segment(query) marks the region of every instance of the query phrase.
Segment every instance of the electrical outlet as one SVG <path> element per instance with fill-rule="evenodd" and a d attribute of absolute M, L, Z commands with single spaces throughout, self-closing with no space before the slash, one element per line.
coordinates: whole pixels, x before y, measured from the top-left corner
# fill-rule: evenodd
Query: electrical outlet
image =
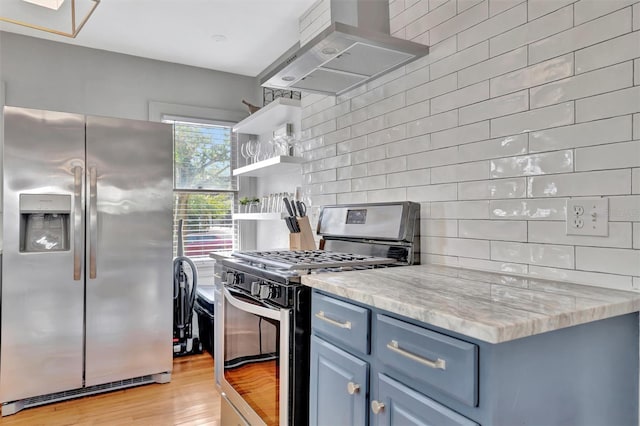
<path fill-rule="evenodd" d="M 567 200 L 566 209 L 567 214 L 566 223 L 566 235 L 608 236 L 608 198 L 578 198 Z"/>

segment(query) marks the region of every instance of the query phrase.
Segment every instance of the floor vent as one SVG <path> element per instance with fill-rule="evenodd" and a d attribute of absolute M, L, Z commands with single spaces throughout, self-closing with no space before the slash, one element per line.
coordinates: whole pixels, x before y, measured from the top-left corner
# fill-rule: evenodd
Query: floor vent
<path fill-rule="evenodd" d="M 157 382 L 156 378 L 153 374 L 144 376 L 97 385 L 35 397 L 28 398 L 13 402 L 3 404 L 2 415 L 12 414 L 25 408 L 33 407 L 89 395 L 101 393 L 108 391 L 133 387 L 149 383 Z"/>

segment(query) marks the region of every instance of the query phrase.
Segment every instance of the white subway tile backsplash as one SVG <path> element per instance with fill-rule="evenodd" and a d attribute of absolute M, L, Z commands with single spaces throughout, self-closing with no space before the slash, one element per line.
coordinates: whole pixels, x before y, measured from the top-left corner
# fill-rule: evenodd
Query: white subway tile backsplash
<path fill-rule="evenodd" d="M 430 100 L 431 113 L 435 114 L 479 102 L 489 98 L 489 81 L 484 81 L 434 98 Z"/>
<path fill-rule="evenodd" d="M 453 110 L 451 111 L 415 120 L 415 121 L 408 123 L 407 128 L 407 133 L 409 137 L 417 136 L 452 128 L 458 126 L 458 110 Z"/>
<path fill-rule="evenodd" d="M 526 198 L 526 178 L 516 178 L 514 179 L 500 179 L 483 181 L 467 182 L 462 182 L 458 183 L 458 200 L 464 200 L 495 199 L 516 198 Z"/>
<path fill-rule="evenodd" d="M 430 112 L 429 103 L 425 101 L 420 103 L 414 104 L 389 113 L 382 117 L 381 124 L 382 128 L 394 126 L 414 120 L 416 120 L 429 115 Z M 380 128 L 375 130 L 381 130 Z"/>
<path fill-rule="evenodd" d="M 640 167 L 640 140 L 636 141 L 626 142 L 576 149 L 575 163 L 576 171 L 600 170 L 630 167 Z"/>
<path fill-rule="evenodd" d="M 533 43 L 529 45 L 529 64 L 540 62 L 578 49 L 596 44 L 604 40 L 613 38 L 631 31 L 632 27 L 631 12 L 630 8 L 622 10 L 575 27 L 571 29 Z"/>
<path fill-rule="evenodd" d="M 514 7 L 521 3 L 525 3 L 525 0 L 489 0 L 489 15 L 494 16 Z"/>
<path fill-rule="evenodd" d="M 529 20 L 533 20 L 548 14 L 565 6 L 569 5 L 573 3 L 578 0 L 530 0 L 527 2 L 528 6 L 528 16 Z"/>
<path fill-rule="evenodd" d="M 417 186 L 412 186 L 407 188 L 407 199 L 418 202 L 445 201 L 457 200 L 457 186 L 454 182 L 449 184 Z"/>
<path fill-rule="evenodd" d="M 496 137 L 509 135 L 572 124 L 574 121 L 574 102 L 560 104 L 519 113 L 491 120 L 491 136 Z"/>
<path fill-rule="evenodd" d="M 557 199 L 540 199 L 518 200 L 492 200 L 490 203 L 490 214 L 493 219 L 528 220 L 530 221 L 539 220 L 566 220 L 566 199 Z"/>
<path fill-rule="evenodd" d="M 533 154 L 521 156 L 496 159 L 490 161 L 491 167 L 490 178 L 500 178 L 520 176 L 529 176 L 547 174 L 573 172 L 573 150 L 566 150 L 540 154 Z"/>
<path fill-rule="evenodd" d="M 406 169 L 406 157 L 398 157 L 396 158 L 388 159 L 372 162 L 368 164 L 368 172 L 369 176 L 382 174 L 393 173 L 407 170 Z"/>
<path fill-rule="evenodd" d="M 574 65 L 573 53 L 560 56 L 544 62 L 506 74 L 502 76 L 491 79 L 491 96 L 494 97 L 517 91 L 523 89 L 532 87 L 567 77 L 573 75 Z"/>
<path fill-rule="evenodd" d="M 458 14 L 454 17 L 429 30 L 429 35 L 431 43 L 437 43 L 452 36 L 485 20 L 488 18 L 488 0 L 485 0 L 480 3 L 464 11 L 458 11 Z M 459 49 L 464 48 L 459 45 Z"/>
<path fill-rule="evenodd" d="M 386 177 L 387 181 L 386 186 L 387 188 L 404 187 L 426 185 L 430 185 L 430 173 L 429 169 L 417 169 L 419 170 L 414 170 L 395 173 L 388 174 Z"/>
<path fill-rule="evenodd" d="M 565 30 L 571 28 L 573 24 L 573 6 L 568 6 L 526 24 L 504 33 L 490 39 L 490 49 L 491 57 L 499 55 L 530 43 L 544 38 Z M 555 1 L 548 1 L 548 3 L 553 3 Z"/>
<path fill-rule="evenodd" d="M 357 191 L 364 191 L 376 189 L 384 189 L 386 186 L 386 177 L 383 175 L 379 175 L 377 176 L 373 176 L 361 178 L 352 179 L 351 184 L 352 190 Z"/>
<path fill-rule="evenodd" d="M 489 58 L 489 43 L 485 41 L 447 57 L 431 65 L 431 78 L 435 79 L 470 66 L 485 60 Z"/>
<path fill-rule="evenodd" d="M 457 13 L 459 14 L 463 11 L 468 9 L 482 2 L 484 0 L 457 0 Z"/>
<path fill-rule="evenodd" d="M 566 101 L 604 93 L 632 86 L 633 84 L 633 66 L 631 61 L 621 64 L 578 75 L 574 77 L 568 78 L 531 89 L 531 97 L 530 101 L 531 108 L 537 108 Z"/>
<path fill-rule="evenodd" d="M 381 160 L 386 158 L 386 151 L 384 146 L 379 146 L 377 147 L 369 148 L 359 151 L 352 153 L 352 164 L 359 164 L 371 162 Z"/>
<path fill-rule="evenodd" d="M 640 250 L 607 248 L 583 247 L 576 247 L 576 269 L 586 271 L 591 271 L 602 272 L 612 274 L 619 274 L 640 276 Z"/>
<path fill-rule="evenodd" d="M 466 238 L 523 242 L 527 241 L 527 221 L 510 221 L 488 220 L 459 220 L 459 238 Z"/>
<path fill-rule="evenodd" d="M 392 189 L 388 189 L 373 191 L 367 191 L 367 202 L 381 202 L 404 201 L 408 200 L 406 195 L 407 189 L 405 188 L 394 188 Z"/>
<path fill-rule="evenodd" d="M 523 3 L 485 21 L 466 30 L 458 32 L 458 49 L 464 49 L 481 41 L 502 33 L 527 22 L 527 5 Z"/>
<path fill-rule="evenodd" d="M 403 140 L 385 145 L 386 149 L 386 157 L 391 158 L 406 155 L 414 155 L 429 150 L 431 145 L 430 142 L 430 135 L 423 135 L 418 137 Z"/>
<path fill-rule="evenodd" d="M 392 111 L 400 109 L 406 105 L 405 100 L 405 93 L 403 92 L 387 98 L 381 101 L 377 102 L 365 107 L 367 114 L 367 118 L 371 118 L 388 113 Z"/>
<path fill-rule="evenodd" d="M 337 170 L 337 179 L 342 180 L 346 179 L 363 177 L 367 176 L 367 164 L 361 164 L 359 165 L 351 166 L 339 168 Z"/>
<path fill-rule="evenodd" d="M 640 112 L 640 87 L 636 87 L 630 88 L 582 99 L 576 101 L 576 122 L 580 122 L 591 121 L 599 119 Z"/>
<path fill-rule="evenodd" d="M 601 273 L 552 268 L 535 266 L 530 266 L 529 271 L 530 275 L 542 278 L 596 286 L 622 290 L 631 290 L 632 282 L 631 277 L 619 275 L 605 274 Z"/>
<path fill-rule="evenodd" d="M 327 133 L 324 137 L 324 144 L 327 145 L 337 144 L 338 143 L 346 140 L 351 137 L 351 129 L 348 127 L 343 129 L 337 130 L 334 132 Z"/>
<path fill-rule="evenodd" d="M 489 138 L 489 121 L 485 121 L 465 126 L 461 126 L 451 129 L 431 134 L 431 143 L 432 149 L 448 147 L 463 144 Z"/>
<path fill-rule="evenodd" d="M 583 23 L 594 19 L 630 5 L 637 2 L 637 0 L 581 0 L 574 5 L 574 25 L 579 25 Z"/>
<path fill-rule="evenodd" d="M 477 161 L 487 159 L 497 158 L 507 156 L 513 156 L 527 153 L 528 147 L 528 134 L 519 134 L 521 135 L 508 136 L 479 142 L 473 143 L 469 143 L 459 146 L 459 162 Z"/>
<path fill-rule="evenodd" d="M 365 135 L 360 137 L 346 140 L 347 141 L 341 142 L 336 144 L 337 153 L 340 154 L 349 153 L 363 149 L 367 148 L 367 139 Z"/>
<path fill-rule="evenodd" d="M 575 263 L 574 252 L 574 248 L 570 246 L 543 244 L 531 244 L 496 241 L 491 241 L 491 260 L 495 260 L 518 263 L 525 263 L 531 265 L 548 266 L 562 268 L 573 268 Z"/>
<path fill-rule="evenodd" d="M 529 90 L 525 90 L 518 92 L 492 99 L 462 108 L 460 110 L 460 125 L 513 114 L 519 112 L 527 111 L 529 107 Z"/>
<path fill-rule="evenodd" d="M 457 11 L 457 7 L 456 0 L 449 0 L 444 4 L 410 23 L 406 27 L 406 35 L 408 39 L 412 39 L 417 36 L 425 32 L 443 22 L 454 17 Z"/>
<path fill-rule="evenodd" d="M 424 152 L 414 155 L 409 156 L 407 162 L 407 167 L 409 170 L 414 169 L 426 168 L 450 164 L 454 164 L 458 162 L 458 147 L 451 147 L 442 149 Z"/>
<path fill-rule="evenodd" d="M 575 52 L 575 65 L 576 73 L 582 73 L 630 60 L 640 56 L 640 32 L 633 32 L 592 46 Z"/>
<path fill-rule="evenodd" d="M 435 219 L 489 219 L 489 201 L 483 201 L 465 201 L 443 202 L 439 203 L 435 202 L 431 204 L 430 218 Z"/>
<path fill-rule="evenodd" d="M 597 171 L 591 172 L 577 172 L 570 174 L 528 177 L 528 197 L 551 197 L 574 196 L 619 195 L 630 194 L 631 188 L 631 172 L 629 168 L 625 170 Z"/>
<path fill-rule="evenodd" d="M 488 260 L 467 258 L 459 258 L 459 267 L 465 268 L 488 271 L 509 273 L 516 274 L 528 274 L 528 265 L 505 262 L 501 262 Z"/>
<path fill-rule="evenodd" d="M 432 254 L 428 254 L 421 251 L 421 263 L 424 264 L 442 265 L 455 267 L 459 266 L 458 260 L 459 258 L 455 256 L 445 256 Z M 421 244 L 425 244 L 423 241 Z"/>
<path fill-rule="evenodd" d="M 482 162 L 468 163 L 439 167 L 431 169 L 431 183 L 456 182 L 460 182 L 477 180 L 488 179 L 489 177 L 489 162 L 485 161 Z"/>
<path fill-rule="evenodd" d="M 380 131 L 369 134 L 366 136 L 367 144 L 370 147 L 387 144 L 393 142 L 406 138 L 406 126 L 405 124 L 397 126 L 391 127 Z"/>
<path fill-rule="evenodd" d="M 426 237 L 424 240 L 424 245 L 422 248 L 426 253 L 453 256 L 461 256 L 474 258 L 489 259 L 490 251 L 490 246 L 489 241 L 485 241 L 468 239 L 453 238 L 431 237 Z"/>
<path fill-rule="evenodd" d="M 406 101 L 408 105 L 427 100 L 433 98 L 442 94 L 451 92 L 456 90 L 457 86 L 456 74 L 451 74 L 421 85 L 407 91 Z"/>
<path fill-rule="evenodd" d="M 428 219 L 424 219 L 420 221 L 420 235 L 424 237 L 458 237 L 458 220 L 442 220 Z"/>
<path fill-rule="evenodd" d="M 588 122 L 569 126 L 560 127 L 533 132 L 529 134 L 529 148 L 530 152 L 538 152 L 611 143 L 632 140 L 631 121 L 631 116 L 622 116 L 613 118 Z"/>
<path fill-rule="evenodd" d="M 392 34 L 430 45 L 430 54 L 338 97 L 304 94 L 300 148 L 306 161 L 302 166 L 304 195 L 309 199 L 312 214 L 317 215 L 322 204 L 412 200 L 421 202 L 421 261 L 571 281 L 612 288 L 640 290 L 640 260 L 640 17 L 640 0 L 390 0 Z M 609 198 L 609 234 L 604 237 L 566 235 L 567 197 L 602 196 Z"/>
<path fill-rule="evenodd" d="M 362 136 L 371 133 L 381 130 L 385 128 L 385 116 L 378 116 L 380 117 L 373 118 L 351 126 L 351 136 L 354 137 Z"/>
<path fill-rule="evenodd" d="M 629 195 L 627 196 L 615 196 L 609 198 L 609 221 L 633 221 L 640 222 L 640 196 L 636 195 Z"/>
<path fill-rule="evenodd" d="M 409 74 L 417 70 L 425 68 L 426 66 L 438 61 L 457 52 L 457 37 L 453 36 L 439 43 L 431 45 L 430 46 L 429 54 L 424 56 L 421 58 L 409 63 L 405 67 L 406 73 Z"/>
<path fill-rule="evenodd" d="M 523 67 L 527 66 L 527 51 L 525 46 L 512 51 L 458 71 L 458 86 L 462 87 L 498 76 Z"/>
<path fill-rule="evenodd" d="M 566 222 L 544 221 L 531 221 L 528 225 L 528 241 L 534 243 L 541 243 L 584 246 L 624 248 L 631 248 L 632 244 L 631 235 L 631 223 L 615 222 L 609 223 L 609 231 L 607 237 L 595 236 L 566 235 Z"/>

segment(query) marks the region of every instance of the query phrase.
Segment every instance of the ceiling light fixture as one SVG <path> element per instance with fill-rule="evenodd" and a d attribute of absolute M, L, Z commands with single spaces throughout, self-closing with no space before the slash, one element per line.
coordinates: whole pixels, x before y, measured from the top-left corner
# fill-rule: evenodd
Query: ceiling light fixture
<path fill-rule="evenodd" d="M 76 37 L 96 8 L 101 0 L 2 0 L 2 9 L 0 13 L 0 20 L 9 23 L 72 38 Z"/>

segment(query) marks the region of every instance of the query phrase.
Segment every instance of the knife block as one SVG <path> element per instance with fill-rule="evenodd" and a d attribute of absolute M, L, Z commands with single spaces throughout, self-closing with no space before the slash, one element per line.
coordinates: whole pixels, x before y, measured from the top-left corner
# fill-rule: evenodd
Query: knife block
<path fill-rule="evenodd" d="M 313 234 L 308 217 L 305 216 L 297 218 L 298 223 L 300 228 L 300 232 L 296 233 L 290 233 L 289 238 L 289 246 L 290 250 L 315 250 L 316 246 Z"/>

